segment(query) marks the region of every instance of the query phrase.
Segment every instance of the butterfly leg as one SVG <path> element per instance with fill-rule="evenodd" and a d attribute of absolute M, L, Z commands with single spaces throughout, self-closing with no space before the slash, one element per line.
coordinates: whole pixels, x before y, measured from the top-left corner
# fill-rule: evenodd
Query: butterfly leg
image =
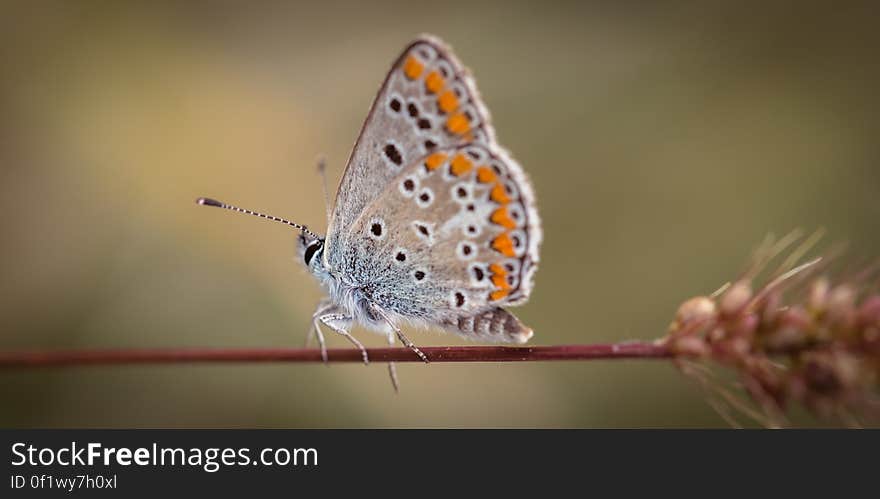
<path fill-rule="evenodd" d="M 352 321 L 351 317 L 340 313 L 328 313 L 318 317 L 319 321 L 330 328 L 337 333 L 345 337 L 358 348 L 360 349 L 363 358 L 364 364 L 369 364 L 368 354 L 363 344 L 350 334 L 346 328 Z"/>
<path fill-rule="evenodd" d="M 317 338 L 321 352 L 322 359 L 326 366 L 328 361 L 327 350 L 324 337 L 320 327 L 319 322 L 321 317 L 335 311 L 336 307 L 329 300 L 323 300 L 318 305 L 312 316 L 312 323 L 306 338 L 305 344 L 308 348 L 312 334 Z"/>
<path fill-rule="evenodd" d="M 396 334 L 400 340 L 406 347 L 410 348 L 413 352 L 417 354 L 423 362 L 428 363 L 429 361 L 423 352 L 408 339 L 403 333 L 400 329 L 393 325 L 392 326 L 394 329 Z"/>
<path fill-rule="evenodd" d="M 375 305 L 371 305 L 371 309 L 373 312 L 384 320 L 396 335 L 399 340 L 407 347 L 411 349 L 415 353 L 416 353 L 423 362 L 428 363 L 428 360 L 424 353 L 416 347 L 390 319 L 385 312 Z"/>
<path fill-rule="evenodd" d="M 388 368 L 389 374 L 395 393 L 399 393 L 399 382 L 397 374 L 396 365 L 394 362 L 388 362 Z M 394 346 L 395 340 L 395 335 L 389 331 L 387 338 L 389 344 Z"/>
<path fill-rule="evenodd" d="M 318 332 L 317 328 L 314 322 L 315 319 L 314 314 L 311 322 L 306 336 L 305 337 L 303 347 L 305 348 L 309 348 L 311 344 L 311 341 L 313 337 L 317 336 Z"/>
<path fill-rule="evenodd" d="M 316 337 L 317 337 L 320 349 L 323 362 L 327 364 L 328 360 L 327 351 L 325 342 L 323 334 L 318 324 L 319 316 L 317 314 L 313 316 L 312 326 L 309 333 L 310 337 L 313 331 Z"/>

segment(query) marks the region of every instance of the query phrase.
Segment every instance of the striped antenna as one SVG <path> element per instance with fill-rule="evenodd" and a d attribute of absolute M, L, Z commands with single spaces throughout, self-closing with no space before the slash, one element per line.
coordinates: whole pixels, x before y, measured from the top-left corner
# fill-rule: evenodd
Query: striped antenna
<path fill-rule="evenodd" d="M 252 215 L 286 224 L 307 234 L 316 239 L 320 239 L 320 236 L 309 230 L 307 227 L 285 219 L 233 206 L 214 199 L 203 197 L 196 199 L 196 203 L 200 205 L 217 207 Z"/>

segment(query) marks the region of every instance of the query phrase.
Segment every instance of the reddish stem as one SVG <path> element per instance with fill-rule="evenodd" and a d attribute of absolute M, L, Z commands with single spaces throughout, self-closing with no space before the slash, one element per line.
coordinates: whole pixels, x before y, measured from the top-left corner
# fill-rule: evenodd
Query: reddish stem
<path fill-rule="evenodd" d="M 209 349 L 203 348 L 173 349 L 134 349 L 0 352 L 0 368 L 136 364 L 244 362 L 321 362 L 321 354 L 319 349 Z M 420 349 L 431 362 L 493 362 L 663 358 L 672 357 L 671 353 L 664 345 L 647 342 L 623 342 L 608 344 L 521 347 L 487 346 L 422 347 Z M 376 362 L 421 362 L 415 353 L 407 348 L 376 348 L 367 350 L 370 360 Z M 361 352 L 356 349 L 328 349 L 328 362 L 362 362 Z"/>

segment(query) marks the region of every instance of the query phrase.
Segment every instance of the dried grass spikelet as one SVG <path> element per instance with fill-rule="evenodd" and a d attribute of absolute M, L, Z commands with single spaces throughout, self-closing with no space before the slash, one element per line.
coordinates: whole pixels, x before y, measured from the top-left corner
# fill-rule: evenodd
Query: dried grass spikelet
<path fill-rule="evenodd" d="M 797 264 L 820 238 L 822 233 L 813 234 L 792 250 L 787 250 L 802 236 L 798 232 L 777 240 L 769 237 L 756 252 L 746 272 L 734 282 L 727 284 L 711 295 L 692 298 L 681 304 L 664 340 L 682 371 L 706 388 L 712 405 L 732 424 L 738 425 L 731 408 L 770 427 L 788 426 L 786 411 L 792 403 L 800 404 L 815 415 L 855 427 L 880 420 L 880 400 L 878 386 L 880 375 L 880 278 L 876 266 L 834 281 L 824 276 L 831 258 L 817 258 L 802 264 Z M 731 389 L 730 384 L 720 380 L 715 366 L 727 367 L 733 373 L 741 390 Z M 771 262 L 785 256 L 775 271 L 765 272 Z"/>

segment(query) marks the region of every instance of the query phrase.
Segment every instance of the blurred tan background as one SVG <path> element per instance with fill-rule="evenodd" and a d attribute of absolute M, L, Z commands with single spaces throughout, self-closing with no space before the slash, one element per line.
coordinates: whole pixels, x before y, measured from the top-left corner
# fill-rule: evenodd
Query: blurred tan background
<path fill-rule="evenodd" d="M 655 338 L 663 333 L 679 302 L 692 295 L 710 292 L 740 272 L 752 248 L 767 234 L 827 227 L 827 240 L 849 242 L 853 258 L 880 256 L 880 132 L 879 10 L 871 2 L 773 5 L 764 2 L 672 2 L 651 6 L 613 2 L 324 2 L 295 3 L 119 2 L 5 2 L 0 23 L 0 276 L 1 348 L 220 347 L 300 347 L 320 289 L 296 261 L 293 231 L 255 219 L 199 208 L 192 201 L 204 194 L 325 229 L 315 157 L 326 154 L 334 187 L 377 87 L 397 53 L 420 31 L 441 35 L 475 74 L 502 143 L 514 153 L 534 180 L 546 234 L 534 298 L 516 312 L 536 330 L 535 345 Z M 401 366 L 402 394 L 394 396 L 383 365 L 283 365 L 127 367 L 0 372 L 0 426 L 461 427 L 607 427 L 724 426 L 697 388 L 664 361 L 567 363 Z M 463 343 L 450 335 L 413 331 L 409 336 L 421 345 Z M 383 338 L 358 329 L 357 336 L 370 345 L 382 345 Z M 331 337 L 331 346 L 348 346 L 342 338 Z"/>

